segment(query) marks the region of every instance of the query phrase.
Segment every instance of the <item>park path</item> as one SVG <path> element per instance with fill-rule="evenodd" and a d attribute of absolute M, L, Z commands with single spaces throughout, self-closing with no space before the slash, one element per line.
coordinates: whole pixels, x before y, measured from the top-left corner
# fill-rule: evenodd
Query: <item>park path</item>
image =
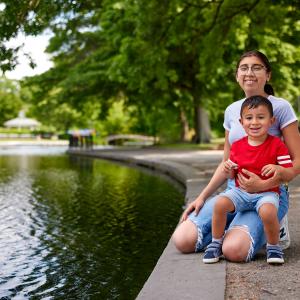
<path fill-rule="evenodd" d="M 138 300 L 160 299 L 165 300 L 170 299 L 174 300 L 189 299 L 207 299 L 211 300 L 228 299 L 300 299 L 300 228 L 299 224 L 300 202 L 300 176 L 290 184 L 291 197 L 289 214 L 290 232 L 292 239 L 291 247 L 285 251 L 285 259 L 286 263 L 282 266 L 271 266 L 266 263 L 264 253 L 258 255 L 256 259 L 250 263 L 240 264 L 222 261 L 213 265 L 206 265 L 202 263 L 202 254 L 191 254 L 185 255 L 178 252 L 170 241 L 158 261 L 156 266 L 137 297 Z M 214 150 L 207 151 L 191 150 L 177 150 L 149 148 L 139 149 L 131 148 L 127 149 L 119 148 L 115 149 L 99 150 L 70 149 L 69 153 L 73 155 L 81 155 L 123 162 L 129 165 L 146 167 L 168 175 L 186 186 L 186 203 L 193 200 L 207 183 L 222 158 L 222 151 Z"/>

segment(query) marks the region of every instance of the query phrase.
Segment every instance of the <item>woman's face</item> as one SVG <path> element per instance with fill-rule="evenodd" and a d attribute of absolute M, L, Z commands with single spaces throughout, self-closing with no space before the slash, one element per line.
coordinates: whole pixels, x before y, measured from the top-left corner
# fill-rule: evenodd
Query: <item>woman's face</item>
<path fill-rule="evenodd" d="M 266 82 L 270 79 L 271 73 L 267 72 L 266 68 L 262 62 L 258 57 L 254 56 L 249 56 L 251 57 L 246 57 L 242 59 L 240 63 L 236 74 L 236 78 L 238 83 L 245 93 L 246 97 L 257 95 L 267 96 L 264 90 L 264 86 Z"/>

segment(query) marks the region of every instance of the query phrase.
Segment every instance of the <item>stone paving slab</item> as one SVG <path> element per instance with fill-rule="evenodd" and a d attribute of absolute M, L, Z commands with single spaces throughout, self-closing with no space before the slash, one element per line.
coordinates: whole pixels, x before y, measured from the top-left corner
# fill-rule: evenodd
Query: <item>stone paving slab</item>
<path fill-rule="evenodd" d="M 184 255 L 179 253 L 175 248 L 171 240 L 160 258 L 156 266 L 148 280 L 136 299 L 143 300 L 172 299 L 223 299 L 224 297 L 225 275 L 225 261 L 221 262 L 221 263 L 209 266 L 202 263 L 202 255 L 192 254 Z"/>

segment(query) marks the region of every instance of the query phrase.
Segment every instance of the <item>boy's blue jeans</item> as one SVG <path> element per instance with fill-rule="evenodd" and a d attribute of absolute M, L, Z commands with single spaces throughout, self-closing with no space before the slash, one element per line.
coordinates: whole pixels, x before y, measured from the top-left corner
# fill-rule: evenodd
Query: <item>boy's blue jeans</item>
<path fill-rule="evenodd" d="M 279 194 L 273 191 L 257 193 L 249 193 L 237 187 L 232 188 L 224 192 L 219 194 L 219 197 L 223 196 L 230 199 L 234 206 L 236 212 L 251 210 L 256 210 L 257 214 L 262 205 L 268 203 L 273 204 L 278 210 L 279 204 Z"/>

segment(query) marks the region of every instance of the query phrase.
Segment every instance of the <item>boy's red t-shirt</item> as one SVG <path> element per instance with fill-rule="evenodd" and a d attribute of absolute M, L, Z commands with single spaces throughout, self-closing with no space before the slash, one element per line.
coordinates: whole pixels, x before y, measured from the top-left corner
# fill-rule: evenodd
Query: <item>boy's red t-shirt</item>
<path fill-rule="evenodd" d="M 269 135 L 263 144 L 257 146 L 253 146 L 249 145 L 247 136 L 233 143 L 231 147 L 230 156 L 230 160 L 239 165 L 235 175 L 238 173 L 242 173 L 246 177 L 248 176 L 240 170 L 245 169 L 256 174 L 261 178 L 265 180 L 273 176 L 273 175 L 267 177 L 261 175 L 261 171 L 263 167 L 268 164 L 276 164 L 286 168 L 293 166 L 288 150 L 286 146 L 281 140 L 280 138 L 273 136 Z M 279 193 L 279 187 L 278 187 L 267 190 L 264 190 L 260 192 L 273 191 Z M 237 179 L 237 175 L 235 178 L 236 186 L 239 186 Z"/>

